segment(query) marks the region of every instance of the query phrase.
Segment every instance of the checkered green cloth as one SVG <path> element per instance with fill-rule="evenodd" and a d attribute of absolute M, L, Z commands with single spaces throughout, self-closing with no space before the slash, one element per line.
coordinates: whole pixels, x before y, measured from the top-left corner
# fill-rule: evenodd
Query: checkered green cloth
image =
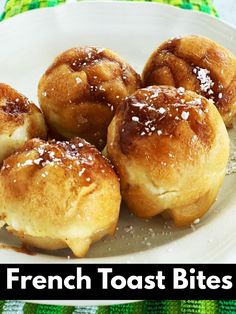
<path fill-rule="evenodd" d="M 22 12 L 38 8 L 48 7 L 52 7 L 63 3 L 67 0 L 7 0 L 6 3 L 5 9 L 0 19 L 1 20 L 14 16 Z M 217 17 L 217 13 L 210 0 L 133 0 L 140 2 L 144 1 L 149 2 L 157 2 L 162 3 L 169 4 L 180 7 L 184 9 L 193 9 L 213 15 Z M 127 1 L 125 0 L 119 0 L 122 1 Z M 1 2 L 5 0 L 0 0 Z M 82 0 L 77 0 L 80 1 Z"/>
<path fill-rule="evenodd" d="M 146 301 L 134 303 L 108 306 L 72 307 L 66 306 L 54 306 L 33 304 L 16 301 L 0 301 L 0 314 L 232 314 L 236 314 L 236 301 L 199 301 L 193 300 L 171 301 L 172 300 L 164 301 L 159 300 L 157 301 Z M 0 20 L 6 19 L 23 12 L 33 9 L 45 7 L 52 7 L 65 2 L 65 0 L 7 0 L 4 11 L 0 18 Z M 159 2 L 174 5 L 186 9 L 193 9 L 217 16 L 217 13 L 210 1 L 204 0 L 154 0 L 151 2 Z M 119 0 L 123 2 L 127 0 Z M 150 2 L 152 0 L 145 0 Z"/>
<path fill-rule="evenodd" d="M 223 301 L 218 301 L 202 300 L 204 301 L 192 300 L 172 301 L 166 300 L 168 301 L 149 301 L 126 304 L 107 306 L 74 307 L 64 306 L 53 306 L 32 304 L 16 301 L 0 301 L 0 314 L 236 314 L 236 301 L 231 300 Z"/>

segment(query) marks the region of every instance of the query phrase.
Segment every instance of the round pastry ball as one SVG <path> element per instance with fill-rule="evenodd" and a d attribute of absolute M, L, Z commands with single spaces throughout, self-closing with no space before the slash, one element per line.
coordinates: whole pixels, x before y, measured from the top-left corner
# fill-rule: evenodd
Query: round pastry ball
<path fill-rule="evenodd" d="M 190 91 L 186 91 L 182 88 L 178 89 L 171 87 L 159 86 L 152 86 L 137 91 L 124 102 L 117 110 L 108 130 L 107 152 L 121 178 L 121 187 L 122 195 L 128 206 L 136 215 L 147 218 L 162 213 L 172 217 L 176 226 L 183 226 L 191 224 L 194 220 L 201 217 L 209 208 L 215 200 L 220 187 L 224 179 L 225 171 L 229 153 L 229 138 L 221 116 L 211 101 Z"/>
<path fill-rule="evenodd" d="M 32 138 L 40 138 L 44 139 L 47 135 L 46 127 L 43 116 L 40 110 L 31 102 L 24 96 L 6 84 L 0 83 L 0 153 L 0 164 L 2 164 L 3 160 L 16 150 L 21 147 L 28 140 Z"/>
<path fill-rule="evenodd" d="M 95 148 L 82 139 L 77 138 L 70 141 L 59 142 L 53 141 L 47 142 L 37 139 L 29 140 L 23 148 L 5 160 L 0 173 L 1 201 L 1 218 L 7 226 L 7 230 L 18 236 L 24 244 L 48 250 L 52 250 L 69 247 L 78 258 L 86 254 L 92 242 L 100 239 L 106 235 L 114 233 L 118 218 L 121 198 L 120 193 L 119 181 L 110 164 Z"/>
<path fill-rule="evenodd" d="M 46 117 L 48 124 L 53 131 L 67 139 L 70 139 L 76 136 L 80 136 L 101 149 L 105 146 L 108 126 L 111 121 L 117 107 L 124 99 L 127 96 L 131 94 L 141 86 L 141 79 L 134 69 L 115 53 L 108 49 L 101 49 L 93 47 L 87 47 L 83 48 L 73 48 L 66 51 L 57 57 L 53 63 L 46 71 L 40 80 L 38 88 L 38 96 L 41 107 Z"/>
<path fill-rule="evenodd" d="M 236 115 L 236 58 L 231 52 L 213 41 L 207 38 L 199 36 L 187 36 L 169 40 L 165 42 L 152 53 L 147 62 L 143 71 L 142 75 L 144 86 L 157 85 L 166 85 L 178 87 L 183 87 L 188 90 L 194 91 L 209 99 L 213 100 L 221 115 L 227 127 L 232 127 L 233 120 Z"/>

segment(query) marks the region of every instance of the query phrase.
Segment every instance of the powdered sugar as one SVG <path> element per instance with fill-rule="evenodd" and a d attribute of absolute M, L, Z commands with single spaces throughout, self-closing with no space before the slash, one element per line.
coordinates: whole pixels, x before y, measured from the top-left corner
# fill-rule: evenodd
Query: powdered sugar
<path fill-rule="evenodd" d="M 77 84 L 79 84 L 83 81 L 79 78 L 81 77 L 76 77 L 76 79 L 75 79 Z"/>
<path fill-rule="evenodd" d="M 162 106 L 161 108 L 158 109 L 160 110 L 158 110 L 160 114 L 164 114 L 166 112 L 166 108 L 165 110 Z"/>
<path fill-rule="evenodd" d="M 206 69 L 198 67 L 196 67 L 193 69 L 193 73 L 196 74 L 197 78 L 198 79 L 200 83 L 200 87 L 201 91 L 210 94 L 208 95 L 213 95 L 214 93 L 212 89 L 213 85 L 214 87 L 214 83 L 212 80 L 210 76 L 210 71 Z"/>
<path fill-rule="evenodd" d="M 187 120 L 189 116 L 189 112 L 183 111 L 181 114 L 181 116 L 183 120 Z"/>
<path fill-rule="evenodd" d="M 180 87 L 177 89 L 177 93 L 182 96 L 182 94 L 183 96 L 185 92 L 185 88 L 184 87 Z"/>
<path fill-rule="evenodd" d="M 137 122 L 139 122 L 139 117 L 135 116 L 133 116 L 132 119 L 132 121 Z"/>

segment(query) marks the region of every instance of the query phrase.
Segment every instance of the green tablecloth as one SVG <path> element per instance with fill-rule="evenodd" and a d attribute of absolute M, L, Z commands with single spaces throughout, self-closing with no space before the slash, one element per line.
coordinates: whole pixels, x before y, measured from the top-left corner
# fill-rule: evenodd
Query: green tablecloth
<path fill-rule="evenodd" d="M 34 304 L 26 304 L 22 302 L 14 301 L 3 301 L 0 304 L 0 314 L 76 314 L 236 314 L 236 301 L 197 301 L 192 300 L 172 301 L 171 300 L 165 301 L 158 300 L 160 301 L 147 301 L 129 304 L 106 306 L 75 307 L 61 306 L 38 305 Z"/>
<path fill-rule="evenodd" d="M 33 9 L 37 8 L 48 7 L 52 7 L 62 3 L 67 2 L 64 0 L 8 0 L 6 4 L 5 9 L 0 20 L 8 18 L 20 13 Z M 184 9 L 193 9 L 217 16 L 217 13 L 215 9 L 210 0 L 135 0 L 140 2 L 144 1 L 149 2 L 155 2 L 169 4 L 174 5 L 180 7 Z M 128 1 L 126 0 L 118 0 L 121 1 Z M 5 0 L 0 0 L 1 2 Z"/>
<path fill-rule="evenodd" d="M 42 305 L 32 304 L 16 301 L 0 301 L 0 314 L 52 314 L 135 314 L 205 314 L 221 314 L 236 313 L 236 301 L 196 301 L 192 300 L 170 301 L 154 300 L 156 301 L 147 301 L 129 304 L 106 306 L 76 307 Z M 25 11 L 37 8 L 46 7 L 51 7 L 65 2 L 65 0 L 8 0 L 6 3 L 5 9 L 0 19 L 3 20 Z M 217 16 L 217 13 L 210 1 L 204 0 L 154 0 L 151 2 L 159 2 L 174 5 L 186 9 L 193 9 Z M 119 0 L 123 2 L 127 0 Z"/>

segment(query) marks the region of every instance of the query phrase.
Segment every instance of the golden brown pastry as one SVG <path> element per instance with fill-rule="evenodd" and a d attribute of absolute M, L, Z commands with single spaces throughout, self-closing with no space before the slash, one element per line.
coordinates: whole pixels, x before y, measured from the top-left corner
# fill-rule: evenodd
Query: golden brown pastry
<path fill-rule="evenodd" d="M 160 47 L 155 50 L 149 58 L 143 71 L 142 75 L 144 86 L 155 85 L 166 85 L 178 87 L 184 87 L 185 89 L 194 91 L 209 99 L 213 100 L 221 115 L 227 127 L 232 127 L 232 123 L 236 113 L 236 59 L 231 52 L 208 38 L 197 36 L 185 36 L 187 37 L 176 38 L 166 41 Z"/>
<path fill-rule="evenodd" d="M 131 96 L 118 108 L 108 130 L 107 152 L 121 178 L 121 193 L 131 211 L 141 217 L 151 217 L 158 214 L 163 213 L 172 217 L 176 226 L 183 226 L 191 224 L 195 219 L 199 218 L 207 211 L 214 201 L 224 178 L 229 152 L 229 138 L 221 116 L 211 101 L 190 91 L 186 91 L 182 88 L 177 89 L 173 87 L 161 86 L 152 86 L 137 91 Z"/>
<path fill-rule="evenodd" d="M 93 242 L 108 234 L 113 234 L 118 219 L 120 203 L 120 196 L 119 181 L 110 164 L 95 148 L 82 139 L 77 138 L 68 142 L 45 141 L 34 139 L 27 142 L 23 148 L 5 160 L 0 173 L 0 198 L 1 207 L 0 216 L 3 223 L 7 224 L 7 229 L 20 238 L 23 243 L 34 247 L 52 250 L 69 247 L 77 257 L 84 256 Z"/>
<path fill-rule="evenodd" d="M 0 83 L 0 148 L 0 165 L 2 164 L 3 160 L 20 147 L 28 140 L 34 137 L 46 138 L 47 132 L 43 116 L 40 110 L 31 102 L 24 96 L 6 84 Z"/>
<path fill-rule="evenodd" d="M 141 86 L 141 80 L 139 75 L 123 60 L 115 53 L 108 49 L 101 49 L 93 47 L 86 47 L 84 48 L 74 48 L 66 51 L 58 56 L 42 77 L 39 83 L 38 92 L 39 101 L 48 123 L 51 129 L 65 138 L 70 139 L 76 136 L 80 136 L 101 149 L 103 148 L 106 142 L 107 128 L 113 116 L 118 105 L 123 101 L 125 97 L 131 94 Z"/>

